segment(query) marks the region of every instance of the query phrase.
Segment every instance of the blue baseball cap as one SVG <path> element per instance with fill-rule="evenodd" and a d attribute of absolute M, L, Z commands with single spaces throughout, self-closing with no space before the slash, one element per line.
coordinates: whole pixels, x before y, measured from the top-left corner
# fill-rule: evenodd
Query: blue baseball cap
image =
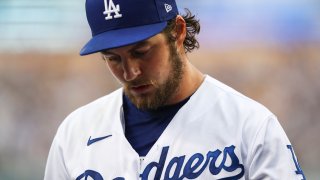
<path fill-rule="evenodd" d="M 161 32 L 166 26 L 168 20 L 175 18 L 178 14 L 178 9 L 175 0 L 86 0 L 86 9 L 87 19 L 92 33 L 92 37 L 80 51 L 80 55 L 87 55 L 107 49 L 115 48 L 132 44 L 149 38 Z"/>

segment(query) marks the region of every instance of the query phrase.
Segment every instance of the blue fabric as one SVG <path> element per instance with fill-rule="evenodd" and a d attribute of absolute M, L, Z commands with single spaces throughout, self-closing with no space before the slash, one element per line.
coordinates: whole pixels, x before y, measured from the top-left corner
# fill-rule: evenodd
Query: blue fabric
<path fill-rule="evenodd" d="M 144 111 L 138 109 L 132 104 L 128 98 L 124 94 L 123 101 L 123 106 L 125 122 L 125 135 L 127 139 L 131 145 L 140 156 L 146 156 L 149 151 L 163 132 L 178 111 L 190 98 L 189 97 L 182 101 L 176 104 L 162 107 L 156 110 Z"/>
<path fill-rule="evenodd" d="M 86 12 L 88 23 L 91 29 L 92 37 L 84 47 L 80 50 L 80 55 L 86 55 L 107 49 L 119 47 L 135 43 L 146 39 L 162 31 L 166 26 L 166 21 L 176 17 L 178 10 L 175 0 L 136 0 L 132 1 L 124 0 L 86 0 Z"/>

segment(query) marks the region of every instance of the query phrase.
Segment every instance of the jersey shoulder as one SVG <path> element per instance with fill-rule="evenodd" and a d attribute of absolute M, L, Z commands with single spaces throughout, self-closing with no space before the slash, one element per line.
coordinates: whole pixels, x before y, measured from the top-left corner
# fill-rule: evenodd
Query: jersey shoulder
<path fill-rule="evenodd" d="M 60 125 L 58 129 L 56 134 L 57 138 L 63 139 L 63 141 L 70 141 L 75 137 L 82 136 L 86 137 L 91 134 L 96 134 L 103 129 L 107 131 L 112 129 L 116 118 L 119 118 L 119 116 L 115 116 L 115 114 L 119 115 L 122 104 L 122 90 L 121 88 L 107 95 L 97 99 L 90 103 L 80 107 L 68 115 Z M 113 116 L 114 118 L 109 118 Z"/>
<path fill-rule="evenodd" d="M 242 113 L 242 114 L 246 112 L 258 112 L 266 115 L 267 116 L 273 115 L 270 110 L 260 103 L 246 96 L 225 84 L 209 76 L 207 76 L 205 80 L 205 84 L 206 88 L 204 88 L 206 92 L 206 94 L 210 94 L 211 98 L 211 100 L 214 99 L 214 103 L 217 103 L 220 107 L 225 108 L 231 110 L 235 110 L 234 112 Z"/>
<path fill-rule="evenodd" d="M 222 131 L 229 128 L 228 132 L 233 136 L 238 136 L 243 137 L 242 144 L 246 144 L 247 148 L 255 141 L 255 137 L 265 128 L 269 121 L 277 121 L 276 116 L 267 108 L 263 105 L 256 101 L 244 95 L 230 87 L 211 77 L 207 75 L 204 86 L 201 93 L 202 98 L 204 99 L 202 105 L 206 104 L 206 107 L 202 109 L 207 109 L 204 114 L 211 117 L 207 119 L 212 123 L 217 124 L 224 125 Z"/>

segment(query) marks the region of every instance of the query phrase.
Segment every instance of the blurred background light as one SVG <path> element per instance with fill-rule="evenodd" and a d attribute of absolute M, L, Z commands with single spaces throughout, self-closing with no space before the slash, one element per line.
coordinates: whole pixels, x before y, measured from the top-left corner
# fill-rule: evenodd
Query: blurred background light
<path fill-rule="evenodd" d="M 47 156 L 52 140 L 59 125 L 70 112 L 79 107 L 120 87 L 105 67 L 98 54 L 82 57 L 78 55 L 80 49 L 92 35 L 86 21 L 84 0 L 0 0 L 0 180 L 26 180 L 43 179 L 43 175 Z M 276 114 L 288 135 L 308 179 L 320 179 L 320 143 L 318 139 L 320 135 L 320 32 L 320 0 L 314 0 L 202 0 L 177 0 L 180 9 L 188 8 L 200 19 L 201 31 L 199 37 L 200 49 L 188 55 L 191 61 L 203 72 L 213 76 L 263 104 Z"/>

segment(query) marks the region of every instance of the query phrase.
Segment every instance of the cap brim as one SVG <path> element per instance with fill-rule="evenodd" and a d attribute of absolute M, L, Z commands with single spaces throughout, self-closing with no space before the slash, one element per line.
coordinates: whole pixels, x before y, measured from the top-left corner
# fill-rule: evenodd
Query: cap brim
<path fill-rule="evenodd" d="M 108 31 L 97 35 L 91 38 L 87 44 L 81 49 L 80 54 L 82 56 L 98 52 L 107 49 L 115 48 L 132 44 L 149 38 L 159 33 L 166 27 L 167 23 L 166 21 L 159 23 L 146 25 L 114 30 Z"/>

